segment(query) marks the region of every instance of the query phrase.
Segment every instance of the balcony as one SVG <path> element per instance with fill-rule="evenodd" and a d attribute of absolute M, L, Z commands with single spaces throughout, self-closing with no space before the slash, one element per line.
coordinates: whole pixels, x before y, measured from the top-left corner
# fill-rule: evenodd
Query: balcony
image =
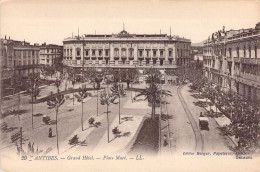
<path fill-rule="evenodd" d="M 260 80 L 260 76 L 255 75 L 246 73 L 241 73 L 238 75 L 237 76 L 238 79 L 243 79 L 241 80 L 245 83 L 248 83 L 248 81 L 256 82 L 259 86 Z"/>
<path fill-rule="evenodd" d="M 252 64 L 260 64 L 260 58 L 241 58 L 241 62 L 243 63 Z"/>
<path fill-rule="evenodd" d="M 233 57 L 235 63 L 236 61 L 236 63 L 240 62 L 240 58 L 238 57 Z"/>
<path fill-rule="evenodd" d="M 223 61 L 223 56 L 218 56 L 219 61 Z"/>
<path fill-rule="evenodd" d="M 143 60 L 144 58 L 144 56 L 138 56 L 139 61 L 140 60 Z"/>
<path fill-rule="evenodd" d="M 216 69 L 211 68 L 210 71 L 216 74 L 223 75 L 223 71 Z"/>
<path fill-rule="evenodd" d="M 231 57 L 227 57 L 227 61 L 232 62 L 232 58 Z"/>
<path fill-rule="evenodd" d="M 151 59 L 151 56 L 146 56 L 145 59 Z"/>
<path fill-rule="evenodd" d="M 129 56 L 128 58 L 129 60 L 133 60 L 134 58 L 134 56 Z"/>
<path fill-rule="evenodd" d="M 99 60 L 103 60 L 103 56 L 102 55 L 98 57 Z"/>
<path fill-rule="evenodd" d="M 115 60 L 119 60 L 119 56 L 117 55 L 115 55 L 114 58 Z"/>
<path fill-rule="evenodd" d="M 165 57 L 166 56 L 162 55 L 158 58 L 163 59 L 165 59 Z"/>
<path fill-rule="evenodd" d="M 169 56 L 168 58 L 169 60 L 174 58 L 172 57 L 174 56 Z"/>

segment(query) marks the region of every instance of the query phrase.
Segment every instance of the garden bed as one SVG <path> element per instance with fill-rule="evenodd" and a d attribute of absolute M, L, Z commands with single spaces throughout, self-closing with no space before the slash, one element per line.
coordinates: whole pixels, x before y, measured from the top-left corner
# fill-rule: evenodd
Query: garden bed
<path fill-rule="evenodd" d="M 154 120 L 150 119 L 152 118 L 145 119 L 145 120 L 141 129 L 129 153 L 132 154 L 143 154 L 154 155 L 158 153 L 159 147 L 159 123 L 158 117 Z"/>

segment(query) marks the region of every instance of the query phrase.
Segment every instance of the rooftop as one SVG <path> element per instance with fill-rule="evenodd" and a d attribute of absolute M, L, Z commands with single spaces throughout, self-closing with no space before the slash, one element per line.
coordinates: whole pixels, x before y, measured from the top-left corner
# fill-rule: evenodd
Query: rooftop
<path fill-rule="evenodd" d="M 177 41 L 190 42 L 190 40 L 185 38 L 182 38 L 178 36 L 173 36 L 165 34 L 131 34 L 124 30 L 123 30 L 117 34 L 84 34 L 81 36 L 77 36 L 69 37 L 64 39 L 64 42 L 69 41 L 85 40 L 96 41 L 101 41 L 126 40 L 154 40 L 154 41 L 158 40 L 173 41 Z"/>

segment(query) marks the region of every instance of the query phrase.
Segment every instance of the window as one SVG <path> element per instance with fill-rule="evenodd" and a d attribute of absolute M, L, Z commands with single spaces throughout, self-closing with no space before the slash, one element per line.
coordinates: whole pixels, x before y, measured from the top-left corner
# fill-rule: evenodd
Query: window
<path fill-rule="evenodd" d="M 251 58 L 251 46 L 249 46 L 249 58 Z"/>
<path fill-rule="evenodd" d="M 237 47 L 237 57 L 239 57 L 239 47 Z"/>
<path fill-rule="evenodd" d="M 153 57 L 156 57 L 156 50 L 153 50 Z"/>
<path fill-rule="evenodd" d="M 255 58 L 257 58 L 257 47 L 256 44 L 254 50 L 255 48 Z"/>
<path fill-rule="evenodd" d="M 107 49 L 105 52 L 105 56 L 108 56 L 109 52 Z"/>
<path fill-rule="evenodd" d="M 85 56 L 89 56 L 89 50 L 85 50 Z"/>
<path fill-rule="evenodd" d="M 171 58 L 172 54 L 172 50 L 169 51 L 169 55 Z"/>
<path fill-rule="evenodd" d="M 149 64 L 149 60 L 147 58 L 146 60 L 146 64 L 148 65 Z"/>
<path fill-rule="evenodd" d="M 149 50 L 145 50 L 147 51 L 147 57 L 149 57 Z"/>
<path fill-rule="evenodd" d="M 92 56 L 95 56 L 95 50 L 92 50 Z"/>
<path fill-rule="evenodd" d="M 133 49 L 129 49 L 130 58 L 131 57 L 133 57 Z"/>
<path fill-rule="evenodd" d="M 119 49 L 116 48 L 114 51 L 115 51 L 115 56 L 117 56 L 118 58 L 119 54 Z"/>
<path fill-rule="evenodd" d="M 163 60 L 160 60 L 160 66 L 164 65 L 163 64 Z"/>
<path fill-rule="evenodd" d="M 99 50 L 99 56 L 102 56 L 102 50 Z"/>
<path fill-rule="evenodd" d="M 229 57 L 233 56 L 232 55 L 232 51 L 231 50 L 233 49 L 229 48 Z"/>
<path fill-rule="evenodd" d="M 124 56 L 125 58 L 126 54 L 126 49 L 122 49 L 122 56 Z"/>
<path fill-rule="evenodd" d="M 244 45 L 244 58 L 246 58 L 246 47 Z"/>
<path fill-rule="evenodd" d="M 163 56 L 163 51 L 161 50 L 160 52 L 160 56 Z"/>
<path fill-rule="evenodd" d="M 35 51 L 32 51 L 32 55 L 33 57 L 35 53 L 33 52 Z"/>
<path fill-rule="evenodd" d="M 143 50 L 139 50 L 139 57 L 142 57 L 143 55 Z"/>
<path fill-rule="evenodd" d="M 79 56 L 80 56 L 80 51 L 79 47 L 76 51 L 76 55 Z"/>

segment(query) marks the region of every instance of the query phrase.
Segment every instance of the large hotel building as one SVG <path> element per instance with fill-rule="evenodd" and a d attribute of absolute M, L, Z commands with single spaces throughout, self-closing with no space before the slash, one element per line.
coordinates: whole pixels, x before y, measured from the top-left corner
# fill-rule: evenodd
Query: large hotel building
<path fill-rule="evenodd" d="M 222 87 L 236 91 L 240 94 L 251 100 L 255 100 L 256 98 L 260 98 L 260 22 L 254 28 L 234 30 L 225 31 L 225 28 L 216 32 L 212 34 L 204 44 L 203 51 L 204 74 L 209 79 Z"/>
<path fill-rule="evenodd" d="M 92 35 L 86 34 L 82 36 L 78 36 L 67 38 L 63 41 L 63 54 L 64 56 L 63 61 L 64 65 L 74 67 L 95 67 L 100 68 L 104 67 L 121 68 L 144 68 L 153 66 L 159 68 L 176 68 L 177 65 L 187 63 L 190 61 L 190 51 L 191 41 L 188 39 L 182 38 L 175 36 L 170 36 L 166 34 L 130 34 L 124 30 L 119 33 L 107 35 L 106 34 L 98 35 L 96 34 Z"/>

